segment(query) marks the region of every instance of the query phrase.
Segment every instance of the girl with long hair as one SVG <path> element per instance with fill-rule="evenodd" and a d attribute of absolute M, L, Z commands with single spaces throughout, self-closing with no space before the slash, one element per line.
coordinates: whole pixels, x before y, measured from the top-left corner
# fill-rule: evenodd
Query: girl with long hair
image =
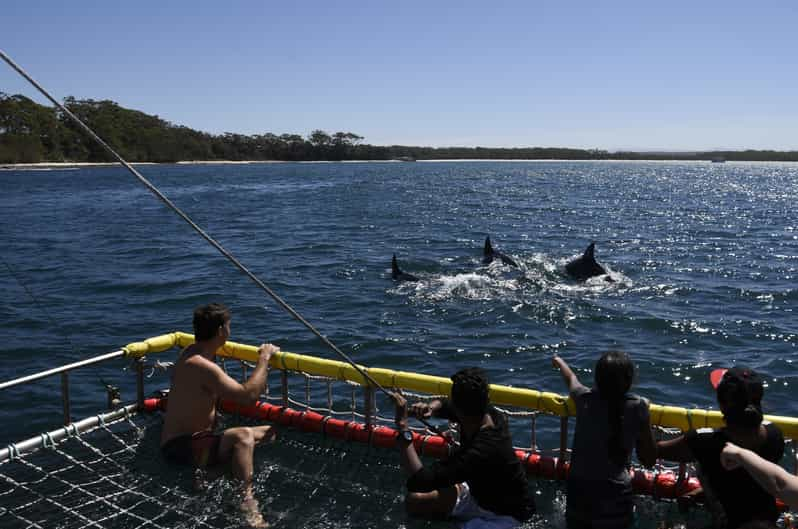
<path fill-rule="evenodd" d="M 551 362 L 560 372 L 576 407 L 576 423 L 567 488 L 566 520 L 569 529 L 599 528 L 604 529 L 623 529 L 631 526 L 634 521 L 634 507 L 629 468 L 633 449 L 637 451 L 638 458 L 645 466 L 653 466 L 656 456 L 655 442 L 650 428 L 648 401 L 630 392 L 636 369 L 628 354 L 618 351 L 609 351 L 601 356 L 595 367 L 595 386 L 591 389 L 582 385 L 575 374 L 564 360 L 555 355 Z"/>

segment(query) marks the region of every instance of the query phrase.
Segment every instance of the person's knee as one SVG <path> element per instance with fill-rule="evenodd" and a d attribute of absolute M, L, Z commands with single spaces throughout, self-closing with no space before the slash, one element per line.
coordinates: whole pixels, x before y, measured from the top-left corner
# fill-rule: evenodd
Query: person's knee
<path fill-rule="evenodd" d="M 236 439 L 235 444 L 238 448 L 243 449 L 248 449 L 253 450 L 255 443 L 254 436 L 253 432 L 251 428 L 243 428 L 238 432 L 236 434 Z"/>

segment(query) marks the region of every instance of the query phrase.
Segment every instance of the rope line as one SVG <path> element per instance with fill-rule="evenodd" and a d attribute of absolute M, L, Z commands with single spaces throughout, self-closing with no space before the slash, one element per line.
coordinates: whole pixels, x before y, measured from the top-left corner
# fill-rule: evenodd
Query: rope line
<path fill-rule="evenodd" d="M 129 171 L 153 194 L 177 214 L 202 237 L 233 264 L 293 317 L 301 323 L 324 343 L 328 347 L 340 356 L 354 368 L 372 385 L 391 398 L 394 397 L 345 353 L 323 335 L 312 325 L 218 242 L 199 226 L 155 186 L 124 159 L 89 127 L 62 104 L 52 96 L 20 66 L 15 63 L 6 53 L 0 50 L 0 57 L 64 113 Z"/>

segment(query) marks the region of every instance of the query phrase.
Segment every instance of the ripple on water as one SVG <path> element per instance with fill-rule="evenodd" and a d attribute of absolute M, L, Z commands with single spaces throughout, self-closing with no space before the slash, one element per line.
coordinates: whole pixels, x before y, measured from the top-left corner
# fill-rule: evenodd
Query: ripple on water
<path fill-rule="evenodd" d="M 550 369 L 549 358 L 555 351 L 570 361 L 587 383 L 599 352 L 613 347 L 628 350 L 639 365 L 638 391 L 656 402 L 688 406 L 715 406 L 707 377 L 713 368 L 746 362 L 767 376 L 766 412 L 798 416 L 792 385 L 798 376 L 796 327 L 798 236 L 798 171 L 793 164 L 602 163 L 444 163 L 434 164 L 278 164 L 243 166 L 149 166 L 143 171 L 322 332 L 365 364 L 446 376 L 459 366 L 480 365 L 502 383 L 562 392 L 561 382 Z M 224 300 L 234 308 L 233 338 L 251 343 L 267 338 L 297 352 L 334 356 L 309 334 L 120 170 L 103 168 L 34 174 L 4 170 L 0 209 L 3 258 L 14 272 L 0 268 L 5 297 L 0 312 L 5 322 L 0 379 L 5 380 L 85 353 L 98 354 L 143 337 L 177 329 L 190 331 L 192 308 L 201 303 Z M 310 483 L 301 493 L 319 502 L 306 523 L 332 526 L 344 519 L 323 515 L 325 509 L 341 513 L 348 502 L 362 502 L 366 477 L 358 475 L 351 483 Z M 30 402 L 53 402 L 57 388 L 4 393 L 2 444 L 42 431 L 44 425 L 23 412 Z M 597 278 L 578 284 L 563 273 L 564 264 L 592 241 L 597 241 L 598 260 L 609 268 L 612 283 Z M 105 397 L 94 372 L 73 380 L 76 413 L 89 412 L 90 403 Z M 489 234 L 496 247 L 519 261 L 520 269 L 481 263 L 483 242 Z M 394 252 L 407 272 L 420 276 L 418 283 L 393 283 L 387 269 Z M 390 526 L 407 523 L 397 515 L 395 500 L 387 493 L 380 501 Z M 265 468 L 264 492 L 297 483 Z M 130 380 L 116 365 L 101 376 Z M 288 503 L 273 509 L 293 513 L 297 507 Z M 274 453 L 276 469 L 289 460 Z M 390 483 L 379 490 L 397 492 Z"/>

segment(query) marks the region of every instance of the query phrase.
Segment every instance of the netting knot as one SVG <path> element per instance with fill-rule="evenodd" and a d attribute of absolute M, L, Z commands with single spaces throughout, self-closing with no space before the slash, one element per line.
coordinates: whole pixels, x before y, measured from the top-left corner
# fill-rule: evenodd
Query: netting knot
<path fill-rule="evenodd" d="M 152 365 L 151 369 L 147 375 L 147 378 L 152 378 L 156 371 L 166 372 L 174 366 L 174 362 L 156 360 Z"/>
<path fill-rule="evenodd" d="M 45 432 L 40 435 L 41 439 L 42 447 L 45 448 L 55 448 L 55 443 L 51 436 L 49 432 Z"/>
<path fill-rule="evenodd" d="M 12 461 L 21 457 L 18 448 L 15 444 L 11 443 L 13 444 L 8 445 L 7 449 L 8 451 L 8 461 Z"/>

